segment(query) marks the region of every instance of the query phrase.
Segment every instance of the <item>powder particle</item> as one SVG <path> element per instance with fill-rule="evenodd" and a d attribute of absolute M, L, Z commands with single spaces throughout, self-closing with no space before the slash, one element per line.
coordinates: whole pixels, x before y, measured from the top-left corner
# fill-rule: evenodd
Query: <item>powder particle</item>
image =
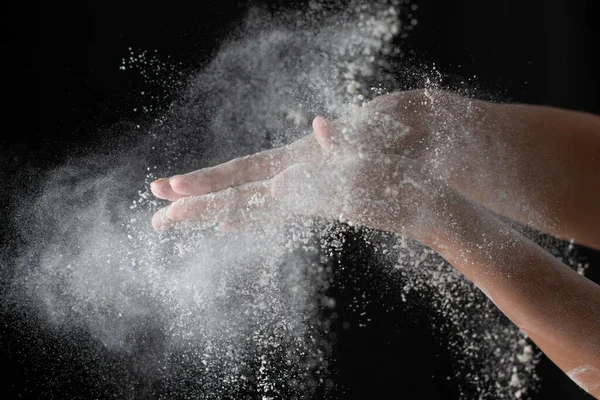
<path fill-rule="evenodd" d="M 393 90 L 398 77 L 391 72 L 391 59 L 402 52 L 397 40 L 417 25 L 416 6 L 383 0 L 373 2 L 352 1 L 340 3 L 310 1 L 305 12 L 252 8 L 242 26 L 221 48 L 212 61 L 185 83 L 176 76 L 181 67 L 160 61 L 159 54 L 130 50 L 130 58 L 122 60 L 121 71 L 137 70 L 149 81 L 163 85 L 165 98 L 177 97 L 165 110 L 143 92 L 139 109 L 152 118 L 149 124 L 136 124 L 144 134 L 137 146 L 78 159 L 48 174 L 43 193 L 36 201 L 23 233 L 28 242 L 27 254 L 20 260 L 13 296 L 18 299 L 27 297 L 37 310 L 30 315 L 70 338 L 80 328 L 112 352 L 135 354 L 142 349 L 152 353 L 140 362 L 154 394 L 162 398 L 224 398 L 301 399 L 331 387 L 329 365 L 332 352 L 331 326 L 338 303 L 326 294 L 336 274 L 330 261 L 343 251 L 350 225 L 296 217 L 265 226 L 263 231 L 226 235 L 216 230 L 214 220 L 204 226 L 158 234 L 149 225 L 151 212 L 164 205 L 147 193 L 148 182 L 154 178 L 214 164 L 289 142 L 307 133 L 313 116 L 324 115 L 333 118 L 361 107 L 369 98 Z M 405 238 L 357 229 L 364 243 L 376 256 L 372 262 L 382 269 L 407 310 L 424 300 L 433 314 L 431 329 L 449 339 L 463 398 L 497 399 L 524 398 L 538 384 L 534 369 L 540 355 L 523 333 L 508 321 L 483 294 L 432 251 Z M 371 325 L 364 294 L 355 298 L 353 304 L 361 328 Z M 119 386 L 117 397 L 136 397 L 136 388 Z M 436 69 L 422 81 L 433 89 L 440 74 Z M 441 155 L 451 147 L 440 129 L 438 144 Z M 452 117 L 439 110 L 447 129 L 454 129 Z M 252 197 L 250 205 L 261 205 L 265 198 Z M 350 322 L 344 321 L 341 328 L 350 329 Z M 405 12 L 410 23 L 400 22 Z M 399 126 L 399 135 L 410 133 Z M 382 117 L 376 123 L 391 123 Z"/>

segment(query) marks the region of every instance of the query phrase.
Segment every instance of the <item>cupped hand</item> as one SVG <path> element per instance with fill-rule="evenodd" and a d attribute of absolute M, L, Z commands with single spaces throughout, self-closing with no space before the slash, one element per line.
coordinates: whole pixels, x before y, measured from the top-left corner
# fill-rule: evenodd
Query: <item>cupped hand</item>
<path fill-rule="evenodd" d="M 197 226 L 219 226 L 225 230 L 237 230 L 255 224 L 268 223 L 268 218 L 294 214 L 338 220 L 352 224 L 407 235 L 426 244 L 434 243 L 453 223 L 455 212 L 465 200 L 445 184 L 434 179 L 424 170 L 422 164 L 401 156 L 372 154 L 356 158 L 349 158 L 324 164 L 296 163 L 269 180 L 240 185 L 214 193 L 180 199 L 155 214 L 153 221 L 155 228 L 160 229 L 189 224 Z"/>
<path fill-rule="evenodd" d="M 432 229 L 432 221 L 445 210 L 439 203 L 457 195 L 440 181 L 433 185 L 430 177 L 422 171 L 424 155 L 442 127 L 439 122 L 452 120 L 445 116 L 441 118 L 440 114 L 457 108 L 461 102 L 457 95 L 445 92 L 420 90 L 379 96 L 372 101 L 335 121 L 329 121 L 319 117 L 313 121 L 314 135 L 307 136 L 287 146 L 236 159 L 213 167 L 154 181 L 150 187 L 157 197 L 173 201 L 171 205 L 160 210 L 153 217 L 153 225 L 157 230 L 188 225 L 212 226 L 217 225 L 226 230 L 232 230 L 291 212 L 328 218 L 340 218 L 369 227 L 396 232 L 414 231 L 410 235 L 425 238 Z M 402 153 L 420 161 L 404 158 Z"/>
<path fill-rule="evenodd" d="M 296 163 L 319 163 L 332 158 L 341 158 L 369 153 L 383 153 L 400 155 L 415 159 L 423 159 L 426 154 L 434 154 L 435 148 L 433 142 L 443 136 L 447 139 L 449 134 L 456 131 L 456 126 L 462 124 L 468 113 L 472 103 L 466 99 L 450 92 L 426 89 L 398 92 L 379 96 L 362 106 L 353 109 L 335 121 L 328 121 L 322 118 L 316 118 L 313 122 L 314 135 L 309 135 L 284 147 L 265 151 L 237 159 L 209 168 L 202 169 L 185 174 L 157 180 L 151 183 L 151 190 L 156 197 L 172 201 L 186 197 L 215 193 L 228 188 L 269 179 Z"/>

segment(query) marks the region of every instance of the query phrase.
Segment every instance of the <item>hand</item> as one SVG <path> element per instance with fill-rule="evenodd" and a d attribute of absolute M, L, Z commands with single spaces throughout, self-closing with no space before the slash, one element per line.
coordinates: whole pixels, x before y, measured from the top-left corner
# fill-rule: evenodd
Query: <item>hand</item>
<path fill-rule="evenodd" d="M 270 217 L 280 217 L 291 213 L 339 220 L 372 228 L 407 235 L 426 244 L 431 244 L 450 231 L 453 224 L 454 210 L 467 201 L 442 182 L 432 179 L 418 162 L 400 156 L 371 154 L 357 158 L 352 157 L 324 164 L 297 163 L 268 180 L 240 185 L 214 193 L 183 198 L 156 213 L 153 222 L 157 230 L 188 223 L 211 226 L 218 224 L 222 229 L 231 230 L 261 222 Z"/>
<path fill-rule="evenodd" d="M 468 202 L 444 183 L 433 179 L 424 169 L 422 164 L 401 156 L 372 154 L 356 158 L 349 158 L 323 165 L 307 164 L 296 164 L 274 177 L 271 184 L 271 195 L 285 212 L 340 220 L 347 223 L 395 233 L 407 235 L 425 244 L 430 246 L 450 233 L 455 223 L 455 218 Z"/>
<path fill-rule="evenodd" d="M 427 89 L 399 92 L 379 96 L 363 106 L 353 109 L 346 115 L 333 122 L 322 119 L 316 119 L 313 125 L 317 139 L 330 157 L 376 153 L 395 154 L 425 161 L 430 156 L 438 155 L 436 146 L 441 140 L 446 145 L 453 142 L 465 123 L 469 121 L 475 109 L 476 101 L 464 98 L 451 92 Z M 323 138 L 328 138 L 328 144 Z"/>
<path fill-rule="evenodd" d="M 460 123 L 454 115 L 464 115 L 467 108 L 466 99 L 449 92 L 430 90 L 415 90 L 379 96 L 361 108 L 355 109 L 335 122 L 327 121 L 321 118 L 316 118 L 313 123 L 314 135 L 307 136 L 287 146 L 250 155 L 217 166 L 154 181 L 151 186 L 152 192 L 159 198 L 175 201 L 183 197 L 207 194 L 253 182 L 269 179 L 290 166 L 299 163 L 310 163 L 321 162 L 328 158 L 351 154 L 374 153 L 388 153 L 423 159 L 427 148 L 433 149 L 431 143 L 442 132 L 453 132 L 452 126 Z"/>
<path fill-rule="evenodd" d="M 425 90 L 416 90 L 380 96 L 334 122 L 317 117 L 313 122 L 314 135 L 307 136 L 287 146 L 247 156 L 213 167 L 154 181 L 151 186 L 152 191 L 157 197 L 177 202 L 157 212 L 153 218 L 155 228 L 162 229 L 186 222 L 197 224 L 220 224 L 222 229 L 234 229 L 242 221 L 249 222 L 249 215 L 270 209 L 272 215 L 277 207 L 269 193 L 269 179 L 295 164 L 315 164 L 373 153 L 402 154 L 425 160 L 425 151 L 441 126 L 442 118 L 448 129 L 448 113 L 462 104 L 460 97 L 448 92 Z"/>

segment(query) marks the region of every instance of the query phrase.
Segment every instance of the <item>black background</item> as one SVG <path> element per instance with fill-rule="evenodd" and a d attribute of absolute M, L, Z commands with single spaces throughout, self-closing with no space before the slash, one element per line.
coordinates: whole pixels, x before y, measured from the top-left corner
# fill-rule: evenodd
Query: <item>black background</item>
<path fill-rule="evenodd" d="M 177 5 L 148 2 L 89 2 L 21 4 L 5 1 L 2 6 L 2 62 L 0 66 L 4 101 L 0 144 L 2 151 L 2 212 L 7 215 L 21 193 L 36 183 L 35 174 L 26 172 L 46 169 L 59 164 L 69 157 L 92 149 L 105 133 L 103 129 L 126 119 L 136 119 L 132 109 L 140 99 L 140 92 L 156 90 L 134 72 L 120 70 L 121 59 L 128 56 L 128 48 L 155 49 L 181 63 L 181 71 L 190 71 L 206 62 L 219 41 L 242 16 L 246 6 L 233 1 L 189 2 Z M 452 80 L 470 79 L 485 93 L 491 93 L 503 100 L 550 105 L 600 113 L 597 81 L 600 70 L 595 53 L 599 50 L 598 1 L 543 0 L 466 0 L 446 1 L 420 0 L 415 15 L 419 23 L 402 45 L 409 58 L 428 65 L 433 63 Z M 447 398 L 455 398 L 456 392 L 449 383 L 442 383 L 412 372 L 401 361 L 422 358 L 435 361 L 440 371 L 448 367 L 440 349 L 418 347 L 433 340 L 422 337 L 425 324 L 418 315 L 385 315 L 382 309 L 372 308 L 374 323 L 369 329 L 347 331 L 339 340 L 337 355 L 338 380 L 346 385 L 349 398 Z M 108 397 L 108 393 L 92 392 L 86 382 L 117 374 L 135 386 L 142 373 L 126 368 L 130 364 L 127 356 L 102 353 L 91 340 L 76 348 L 68 348 L 31 326 L 5 308 L 2 315 L 0 357 L 4 390 L 10 388 L 15 397 L 40 398 L 71 398 Z M 538 369 L 544 381 L 537 399 L 589 398 L 546 359 Z M 597 252 L 580 249 L 592 263 L 591 274 L 598 283 L 600 260 Z M 2 226 L 3 247 L 14 247 L 18 253 L 19 238 L 10 236 L 10 227 Z M 396 336 L 400 325 L 410 323 L 412 328 L 401 338 Z M 413 384 L 408 386 L 397 374 L 411 376 Z M 348 265 L 362 262 L 349 256 Z"/>

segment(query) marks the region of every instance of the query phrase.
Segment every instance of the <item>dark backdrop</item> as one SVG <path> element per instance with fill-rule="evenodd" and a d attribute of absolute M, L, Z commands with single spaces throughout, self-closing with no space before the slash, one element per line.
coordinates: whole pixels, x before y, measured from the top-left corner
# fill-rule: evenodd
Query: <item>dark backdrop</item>
<path fill-rule="evenodd" d="M 0 65 L 4 100 L 1 144 L 2 215 L 7 215 L 19 197 L 14 194 L 36 183 L 36 177 L 26 172 L 53 167 L 70 156 L 87 151 L 102 139 L 103 129 L 124 119 L 136 117 L 131 113 L 141 90 L 157 90 L 133 72 L 119 70 L 121 59 L 128 56 L 128 48 L 157 49 L 179 63 L 181 71 L 193 69 L 205 62 L 218 42 L 243 14 L 245 5 L 228 0 L 168 5 L 151 1 L 129 3 L 92 1 L 69 4 L 54 2 L 19 4 L 4 2 L 2 6 L 2 61 Z M 595 52 L 599 49 L 598 2 L 579 0 L 500 0 L 492 1 L 470 0 L 443 1 L 421 0 L 415 15 L 419 22 L 403 46 L 409 56 L 425 64 L 435 63 L 452 80 L 471 79 L 482 93 L 493 93 L 498 99 L 551 105 L 600 113 L 596 82 L 600 70 Z M 3 310 L 0 334 L 0 359 L 5 390 L 11 388 L 15 396 L 34 398 L 51 394 L 57 398 L 86 396 L 86 379 L 101 379 L 101 374 L 119 374 L 119 365 L 128 361 L 100 351 L 91 340 L 87 350 L 104 360 L 104 368 L 97 371 L 86 367 L 86 362 L 99 363 L 82 354 L 60 354 L 64 349 L 42 334 L 24 328 L 19 316 Z M 397 357 L 431 357 L 443 367 L 445 360 L 433 349 L 414 354 L 402 344 L 420 340 L 409 333 L 401 339 L 394 336 L 401 321 L 410 320 L 418 327 L 418 316 L 404 316 L 404 320 L 389 321 L 375 310 L 372 327 L 359 331 L 350 330 L 340 340 L 336 355 L 340 359 L 338 379 L 359 399 L 376 390 L 380 399 L 406 392 L 408 398 L 430 398 L 423 393 L 408 394 L 413 388 L 389 388 L 394 381 L 387 367 Z M 538 399 L 582 399 L 587 397 L 548 361 L 544 359 L 538 370 L 544 380 Z M 598 281 L 600 258 L 596 252 L 580 249 L 591 262 L 590 274 Z M 5 225 L 1 228 L 3 247 L 19 248 L 19 238 L 10 235 L 10 228 Z M 452 388 L 441 398 L 452 398 Z M 48 376 L 63 376 L 61 383 Z M 349 256 L 347 263 L 361 262 Z M 85 352 L 86 347 L 71 350 Z"/>

